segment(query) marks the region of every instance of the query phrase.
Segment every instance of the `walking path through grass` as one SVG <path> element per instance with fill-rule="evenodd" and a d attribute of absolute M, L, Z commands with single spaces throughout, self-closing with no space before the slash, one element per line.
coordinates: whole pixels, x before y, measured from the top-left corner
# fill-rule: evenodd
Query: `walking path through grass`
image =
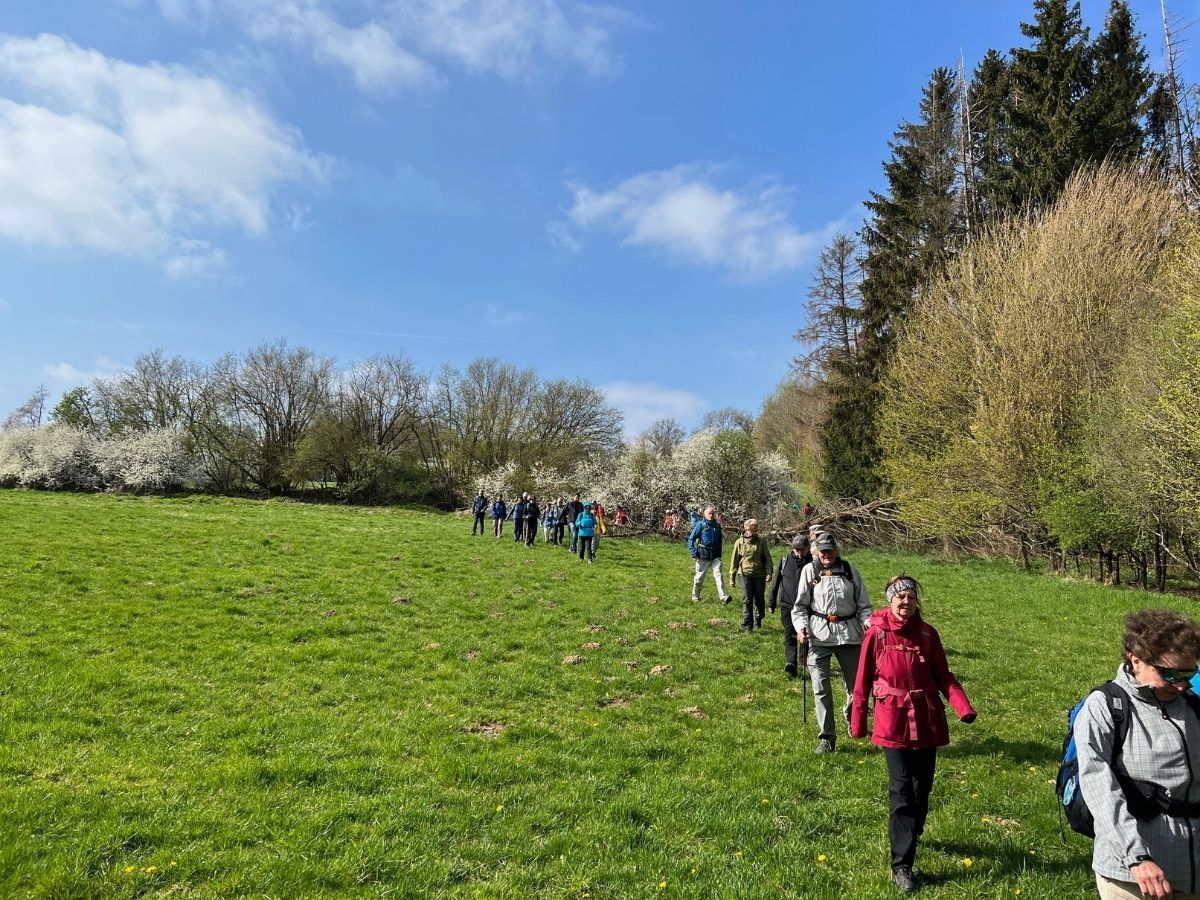
<path fill-rule="evenodd" d="M 842 738 L 834 755 L 814 757 L 815 727 L 801 725 L 801 683 L 784 678 L 779 618 L 751 636 L 739 633 L 740 607 L 719 605 L 710 581 L 702 604 L 689 602 L 691 567 L 682 544 L 606 539 L 592 567 L 556 547 L 470 536 L 470 518 L 402 509 L 362 509 L 210 498 L 155 499 L 0 491 L 0 897 L 56 897 L 884 897 L 894 896 L 887 865 L 885 765 L 870 742 Z M 928 897 L 1093 897 L 1088 841 L 1061 831 L 1052 789 L 1067 708 L 1116 669 L 1123 614 L 1137 605 L 1169 605 L 1192 612 L 1184 600 L 1021 574 L 1002 563 L 949 563 L 907 555 L 849 551 L 878 607 L 885 578 L 906 569 L 927 589 L 926 614 L 943 636 L 952 665 L 981 714 L 974 727 L 952 722 L 952 746 L 943 751 L 919 867 Z"/>

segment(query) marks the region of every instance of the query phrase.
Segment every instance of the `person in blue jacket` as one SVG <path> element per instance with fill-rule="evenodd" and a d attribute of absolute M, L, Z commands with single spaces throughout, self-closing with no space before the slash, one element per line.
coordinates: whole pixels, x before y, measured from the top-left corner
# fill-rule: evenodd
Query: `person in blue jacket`
<path fill-rule="evenodd" d="M 494 523 L 494 533 L 497 538 L 501 537 L 503 532 L 503 526 L 507 516 L 507 507 L 501 494 L 497 494 L 492 503 L 491 510 Z"/>
<path fill-rule="evenodd" d="M 514 542 L 521 543 L 524 539 L 524 525 L 527 502 L 527 494 L 522 494 L 514 503 L 510 515 L 514 522 Z"/>
<path fill-rule="evenodd" d="M 595 561 L 595 552 L 593 542 L 597 521 L 592 502 L 587 502 L 575 522 L 575 531 L 578 544 L 578 552 L 581 562 L 585 557 L 585 553 L 589 564 Z"/>
<path fill-rule="evenodd" d="M 471 509 L 473 516 L 472 536 L 478 533 L 481 537 L 484 532 L 484 522 L 486 511 L 488 507 L 488 500 L 486 495 L 482 488 L 478 496 L 474 498 Z"/>
<path fill-rule="evenodd" d="M 688 541 L 689 552 L 694 562 L 694 576 L 691 600 L 699 603 L 705 575 L 711 572 L 716 584 L 719 597 L 722 603 L 731 603 L 731 598 L 725 586 L 722 570 L 723 534 L 720 524 L 716 518 L 716 509 L 710 505 L 704 511 L 704 517 L 692 528 Z"/>

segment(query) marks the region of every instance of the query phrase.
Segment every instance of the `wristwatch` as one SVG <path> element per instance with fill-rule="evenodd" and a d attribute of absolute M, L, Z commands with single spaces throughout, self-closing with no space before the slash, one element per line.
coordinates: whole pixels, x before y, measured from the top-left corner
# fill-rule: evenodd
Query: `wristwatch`
<path fill-rule="evenodd" d="M 1138 854 L 1134 859 L 1134 861 L 1131 866 L 1139 864 L 1146 862 L 1154 862 L 1153 857 L 1147 854 Z"/>

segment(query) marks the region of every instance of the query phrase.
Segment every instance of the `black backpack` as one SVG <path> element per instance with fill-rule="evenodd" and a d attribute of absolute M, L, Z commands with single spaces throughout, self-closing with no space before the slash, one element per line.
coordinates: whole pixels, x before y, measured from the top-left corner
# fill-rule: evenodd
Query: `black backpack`
<path fill-rule="evenodd" d="M 1068 823 L 1072 830 L 1089 838 L 1095 838 L 1094 818 L 1084 799 L 1080 785 L 1077 749 L 1074 738 L 1074 723 L 1088 696 L 1098 690 L 1104 695 L 1114 724 L 1112 768 L 1116 779 L 1126 798 L 1126 805 L 1132 815 L 1140 821 L 1148 821 L 1166 812 L 1194 815 L 1196 804 L 1173 803 L 1164 788 L 1151 782 L 1134 779 L 1123 771 L 1118 762 L 1129 728 L 1128 706 L 1130 699 L 1126 691 L 1112 680 L 1091 690 L 1068 712 L 1068 729 L 1063 744 L 1063 753 L 1056 780 L 1056 792 Z M 1188 691 L 1182 696 L 1194 715 L 1200 716 L 1200 699 Z"/>

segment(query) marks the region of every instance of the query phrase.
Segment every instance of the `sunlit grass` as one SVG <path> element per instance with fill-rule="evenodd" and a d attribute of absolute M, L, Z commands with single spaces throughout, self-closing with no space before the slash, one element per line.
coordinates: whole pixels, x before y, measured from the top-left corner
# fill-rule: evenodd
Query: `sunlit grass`
<path fill-rule="evenodd" d="M 591 567 L 557 548 L 470 536 L 470 519 L 425 512 L 199 498 L 167 500 L 2 491 L 0 495 L 0 896 L 71 897 L 196 896 L 888 897 L 883 758 L 868 742 L 842 739 L 833 757 L 814 757 L 815 727 L 802 725 L 800 686 L 783 678 L 779 620 L 753 636 L 739 634 L 740 608 L 717 604 L 710 582 L 703 605 L 690 603 L 690 564 L 680 544 L 608 539 Z M 1052 786 L 1066 710 L 1081 693 L 1115 671 L 1122 613 L 1154 596 L 1025 575 L 999 563 L 949 563 L 896 554 L 852 552 L 876 596 L 888 575 L 907 569 L 928 587 L 927 610 L 981 716 L 974 727 L 952 724 L 952 746 L 940 757 L 933 809 L 917 866 L 932 897 L 1091 897 L 1087 841 L 1061 835 Z"/>

